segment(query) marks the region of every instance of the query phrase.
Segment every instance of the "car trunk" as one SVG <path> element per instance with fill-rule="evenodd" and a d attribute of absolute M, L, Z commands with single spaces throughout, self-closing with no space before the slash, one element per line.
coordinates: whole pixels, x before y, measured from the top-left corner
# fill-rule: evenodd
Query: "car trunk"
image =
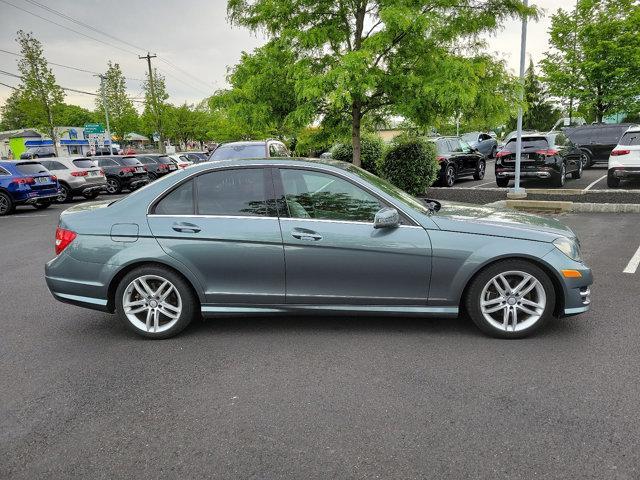
<path fill-rule="evenodd" d="M 550 149 L 548 140 L 544 137 L 522 137 L 522 143 L 521 160 L 522 168 L 529 167 L 541 166 L 545 164 L 545 158 L 555 154 L 555 150 Z M 504 166 L 515 167 L 516 155 L 516 140 L 508 142 L 504 149 L 498 153 L 498 157 Z"/>

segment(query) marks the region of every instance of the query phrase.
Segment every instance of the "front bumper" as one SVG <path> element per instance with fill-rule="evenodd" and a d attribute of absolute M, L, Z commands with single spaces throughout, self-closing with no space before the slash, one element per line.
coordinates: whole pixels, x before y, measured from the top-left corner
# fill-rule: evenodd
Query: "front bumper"
<path fill-rule="evenodd" d="M 562 287 L 562 291 L 555 292 L 558 297 L 556 300 L 561 307 L 556 313 L 561 317 L 571 316 L 586 312 L 590 309 L 591 303 L 591 286 L 593 283 L 593 275 L 591 269 L 582 262 L 577 262 L 569 258 L 557 249 L 554 249 L 542 258 L 555 269 L 556 276 Z M 575 270 L 581 273 L 579 278 L 567 278 L 563 276 L 562 270 Z"/>

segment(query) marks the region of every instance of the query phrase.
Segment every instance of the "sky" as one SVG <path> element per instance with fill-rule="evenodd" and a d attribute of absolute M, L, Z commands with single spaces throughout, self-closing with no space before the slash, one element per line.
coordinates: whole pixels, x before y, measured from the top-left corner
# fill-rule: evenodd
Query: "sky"
<path fill-rule="evenodd" d="M 48 61 L 95 72 L 105 72 L 107 59 L 119 63 L 128 80 L 127 87 L 132 98 L 143 99 L 141 80 L 147 70 L 147 61 L 138 59 L 148 51 L 159 56 L 151 61 L 165 75 L 170 101 L 175 104 L 196 103 L 217 89 L 225 87 L 228 67 L 237 63 L 243 51 L 250 51 L 264 43 L 266 39 L 241 27 L 230 25 L 226 17 L 226 0 L 25 0 L 0 0 L 0 50 L 19 52 L 14 33 L 20 29 L 31 31 L 42 43 Z M 527 53 L 538 63 L 547 49 L 550 15 L 560 7 L 571 8 L 564 0 L 530 0 L 545 12 L 538 21 L 528 24 Z M 504 23 L 502 29 L 487 39 L 489 51 L 506 60 L 508 67 L 516 74 L 519 67 L 521 23 L 515 20 Z M 51 65 L 60 86 L 91 92 L 96 92 L 99 80 L 91 74 Z M 96 97 L 67 91 L 66 102 L 93 109 Z M 128 43 L 124 44 L 48 11 L 33 3 L 44 5 Z M 17 57 L 0 51 L 0 70 L 17 73 Z M 4 103 L 12 90 L 0 84 L 0 106 Z M 20 80 L 0 73 L 0 82 L 15 86 Z M 55 25 L 6 3 L 7 2 L 64 26 Z M 73 32 L 69 28 L 107 43 L 102 43 Z"/>

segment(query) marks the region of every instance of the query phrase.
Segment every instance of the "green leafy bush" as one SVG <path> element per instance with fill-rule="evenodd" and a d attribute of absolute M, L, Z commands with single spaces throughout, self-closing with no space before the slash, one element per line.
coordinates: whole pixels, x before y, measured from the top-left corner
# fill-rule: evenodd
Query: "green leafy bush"
<path fill-rule="evenodd" d="M 396 138 L 386 152 L 380 169 L 383 176 L 395 185 L 413 195 L 423 195 L 438 177 L 440 169 L 437 159 L 436 145 L 421 138 L 401 136 Z"/>
<path fill-rule="evenodd" d="M 361 138 L 361 164 L 364 169 L 377 175 L 379 171 L 379 165 L 383 156 L 384 144 L 382 139 L 374 135 L 363 135 Z M 333 159 L 352 163 L 353 157 L 353 148 L 351 142 L 344 142 L 335 144 L 330 153 Z"/>

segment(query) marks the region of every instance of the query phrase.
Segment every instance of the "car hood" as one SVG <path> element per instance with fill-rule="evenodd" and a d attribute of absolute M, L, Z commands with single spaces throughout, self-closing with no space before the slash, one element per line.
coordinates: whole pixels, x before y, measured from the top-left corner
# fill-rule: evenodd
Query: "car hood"
<path fill-rule="evenodd" d="M 439 228 L 443 230 L 503 237 L 550 242 L 559 237 L 576 238 L 575 233 L 571 229 L 555 219 L 519 212 L 514 210 L 467 204 L 443 202 L 441 210 L 430 217 Z"/>

